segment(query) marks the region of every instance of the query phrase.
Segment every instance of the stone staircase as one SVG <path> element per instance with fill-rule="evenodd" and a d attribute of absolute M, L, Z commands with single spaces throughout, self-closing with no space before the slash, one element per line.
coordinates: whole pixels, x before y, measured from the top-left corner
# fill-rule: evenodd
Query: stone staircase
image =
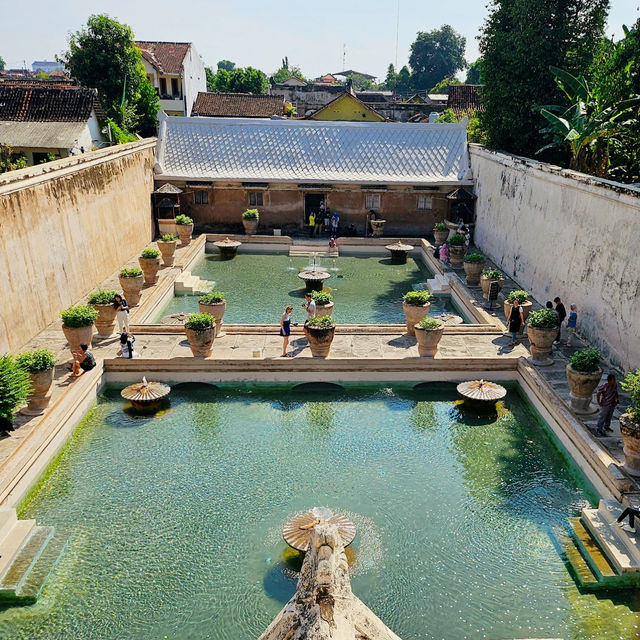
<path fill-rule="evenodd" d="M 208 281 L 193 275 L 187 271 L 183 271 L 176 279 L 174 285 L 174 293 L 178 295 L 200 294 L 204 294 L 212 290 L 215 282 Z"/>
<path fill-rule="evenodd" d="M 450 293 L 451 289 L 447 276 L 437 273 L 432 279 L 428 279 L 427 282 L 428 289 L 434 294 L 439 294 Z"/>
<path fill-rule="evenodd" d="M 338 247 L 332 248 L 328 248 L 328 241 L 316 244 L 292 244 L 289 248 L 289 257 L 311 257 L 314 253 L 318 258 L 335 257 L 339 257 L 339 251 Z"/>

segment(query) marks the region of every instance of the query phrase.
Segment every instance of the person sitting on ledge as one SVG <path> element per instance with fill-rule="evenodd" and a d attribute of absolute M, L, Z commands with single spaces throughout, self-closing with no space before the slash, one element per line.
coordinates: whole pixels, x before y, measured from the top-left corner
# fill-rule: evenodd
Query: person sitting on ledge
<path fill-rule="evenodd" d="M 338 245 L 336 245 L 336 241 L 334 237 L 331 237 L 329 241 L 329 249 L 334 248 Z"/>
<path fill-rule="evenodd" d="M 74 357 L 72 373 L 70 377 L 74 377 L 75 378 L 80 376 L 84 373 L 91 370 L 96 367 L 96 362 L 94 356 L 88 349 L 88 344 L 80 344 L 80 350 L 72 352 Z"/>
<path fill-rule="evenodd" d="M 640 516 L 640 510 L 633 507 L 627 507 L 616 520 L 617 524 L 624 530 L 631 533 L 635 533 L 635 518 Z M 629 518 L 629 524 L 624 524 L 624 519 L 628 516 Z"/>

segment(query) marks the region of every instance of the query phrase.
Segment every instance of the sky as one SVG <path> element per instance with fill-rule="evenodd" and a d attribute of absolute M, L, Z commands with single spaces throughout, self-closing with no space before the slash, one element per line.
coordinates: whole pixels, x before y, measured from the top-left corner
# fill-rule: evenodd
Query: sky
<path fill-rule="evenodd" d="M 408 62 L 409 49 L 418 31 L 428 31 L 447 24 L 466 37 L 466 60 L 472 63 L 478 56 L 477 36 L 487 13 L 487 0 L 458 0 L 454 2 L 439 0 L 329 0 L 314 3 L 277 0 L 243 0 L 239 3 L 198 0 L 114 0 L 99 2 L 92 0 L 31 0 L 27 2 L 0 0 L 0 53 L 9 68 L 30 68 L 34 60 L 51 60 L 66 47 L 69 34 L 81 28 L 92 13 L 105 13 L 131 26 L 138 40 L 192 41 L 207 66 L 215 67 L 218 60 L 230 59 L 240 66 L 255 66 L 270 75 L 280 67 L 282 58 L 287 56 L 290 65 L 299 65 L 307 78 L 351 69 L 377 76 L 382 82 L 389 63 L 397 64 L 397 69 Z M 640 0 L 612 0 L 606 34 L 617 39 L 622 36 L 622 24 L 630 25 L 640 17 Z"/>

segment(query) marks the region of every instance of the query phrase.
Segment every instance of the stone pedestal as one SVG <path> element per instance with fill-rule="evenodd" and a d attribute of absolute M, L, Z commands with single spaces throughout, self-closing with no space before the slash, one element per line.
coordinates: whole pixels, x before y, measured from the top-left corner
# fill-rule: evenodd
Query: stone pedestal
<path fill-rule="evenodd" d="M 620 416 L 620 428 L 624 446 L 623 449 L 625 457 L 624 469 L 631 475 L 635 477 L 640 477 L 640 422 L 635 419 L 630 414 L 626 413 Z"/>
<path fill-rule="evenodd" d="M 557 328 L 539 328 L 528 326 L 528 335 L 530 342 L 530 347 L 531 355 L 530 362 L 537 366 L 551 366 L 554 362 L 551 356 L 553 342 L 557 334 Z"/>

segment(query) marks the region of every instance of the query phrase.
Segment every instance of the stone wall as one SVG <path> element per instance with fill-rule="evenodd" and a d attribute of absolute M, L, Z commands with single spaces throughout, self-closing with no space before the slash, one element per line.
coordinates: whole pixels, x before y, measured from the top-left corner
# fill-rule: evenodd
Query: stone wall
<path fill-rule="evenodd" d="M 60 311 L 83 297 L 149 242 L 153 233 L 150 197 L 153 187 L 154 139 L 149 139 L 0 175 L 0 274 L 3 302 L 0 306 L 0 353 L 16 352 L 36 334 L 59 317 Z"/>
<path fill-rule="evenodd" d="M 640 323 L 636 317 L 640 295 L 640 252 L 637 247 L 640 236 L 640 190 L 529 160 L 488 151 L 479 145 L 470 145 L 471 164 L 477 187 L 475 242 L 507 273 L 512 276 L 541 302 L 560 296 L 568 310 L 570 302 L 578 304 L 578 330 L 602 350 L 606 358 L 626 369 L 640 367 Z"/>

